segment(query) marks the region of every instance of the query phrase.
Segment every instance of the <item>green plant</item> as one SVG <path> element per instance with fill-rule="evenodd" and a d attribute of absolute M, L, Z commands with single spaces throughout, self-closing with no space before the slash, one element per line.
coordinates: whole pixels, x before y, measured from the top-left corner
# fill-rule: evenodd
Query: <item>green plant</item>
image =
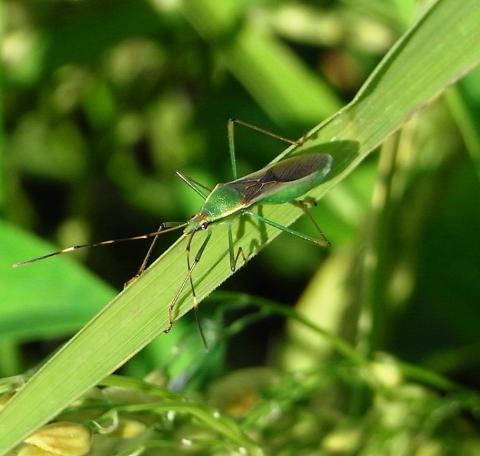
<path fill-rule="evenodd" d="M 312 147 L 324 148 L 334 157 L 333 178 L 315 190 L 312 195 L 319 199 L 345 179 L 372 151 L 383 143 L 422 107 L 474 67 L 480 59 L 478 22 L 480 17 L 474 1 L 458 2 L 445 0 L 435 3 L 422 19 L 406 33 L 388 54 L 350 104 L 309 132 L 302 149 Z M 120 294 L 34 375 L 23 389 L 5 408 L 0 416 L 0 447 L 4 451 L 18 443 L 35 428 L 53 417 L 74 399 L 98 382 L 147 344 L 166 327 L 167 317 L 165 310 L 185 270 L 183 245 L 176 243 L 162 255 L 140 280 Z M 196 270 L 198 295 L 201 300 L 230 275 L 225 227 L 217 227 L 211 247 Z M 385 319 L 380 305 L 382 293 L 378 286 L 382 284 L 381 274 L 386 270 L 370 264 L 365 273 L 364 303 L 372 306 L 372 332 L 364 336 L 364 356 L 368 357 L 380 344 Z M 386 172 L 377 185 L 377 192 L 390 197 L 392 193 L 392 173 L 396 166 L 399 148 L 393 138 L 382 150 L 382 166 Z M 256 245 L 255 254 L 279 234 L 273 229 L 246 225 L 239 228 L 241 245 Z M 245 46 L 241 35 L 230 43 L 220 42 L 218 51 L 235 72 L 245 67 Z M 275 208 L 267 207 L 264 214 L 285 225 L 291 225 L 301 213 L 290 207 Z M 192 16 L 208 29 L 216 28 L 217 11 L 208 6 L 208 1 L 191 3 L 212 14 L 204 16 L 194 14 L 193 5 L 185 13 Z M 423 397 L 431 411 L 437 406 L 443 411 L 444 403 L 431 400 L 430 393 L 407 390 L 401 404 Z M 386 236 L 378 235 L 369 247 L 377 259 L 385 260 L 383 253 L 390 252 L 381 242 Z M 387 230 L 388 212 L 382 209 L 378 214 L 373 234 Z M 191 298 L 187 292 L 181 299 L 177 319 L 191 308 Z M 283 99 L 274 115 L 281 119 L 294 109 Z M 357 409 L 362 409 L 365 399 L 360 386 Z M 316 386 L 324 380 L 312 375 L 312 384 Z M 45 401 L 45 395 L 54 388 L 56 394 Z M 205 38 L 219 41 L 218 36 L 207 33 Z M 457 409 L 463 407 L 460 399 L 454 403 Z M 438 385 L 450 385 L 440 380 Z M 449 30 L 439 35 L 438 30 Z M 198 248 L 199 238 L 193 247 Z"/>

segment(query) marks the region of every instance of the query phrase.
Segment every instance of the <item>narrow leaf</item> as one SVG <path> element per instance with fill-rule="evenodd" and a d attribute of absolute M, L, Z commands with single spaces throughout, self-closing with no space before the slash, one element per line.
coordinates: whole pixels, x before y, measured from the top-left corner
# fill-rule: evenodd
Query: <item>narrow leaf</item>
<path fill-rule="evenodd" d="M 310 132 L 301 150 L 312 148 L 324 150 L 334 156 L 332 178 L 312 192 L 312 196 L 320 198 L 355 168 L 363 158 L 381 143 L 409 117 L 480 62 L 480 11 L 477 0 L 442 0 L 435 3 L 422 19 L 407 32 L 384 59 L 351 104 Z M 4 454 L 35 429 L 53 417 L 65 406 L 126 361 L 159 334 L 167 325 L 167 308 L 185 274 L 184 238 L 175 243 L 141 278 L 119 295 L 48 362 L 6 406 L 0 414 L 0 453 Z M 194 275 L 199 301 L 231 275 L 228 258 L 226 225 L 218 225 L 214 230 L 211 243 Z M 280 234 L 275 229 L 244 221 L 235 232 L 246 252 L 254 254 Z M 290 205 L 264 207 L 263 215 L 288 226 L 301 215 L 299 210 Z M 192 308 L 192 303 L 189 291 L 182 295 L 178 308 L 177 318 Z M 203 233 L 197 236 L 193 246 L 194 252 L 203 240 Z"/>

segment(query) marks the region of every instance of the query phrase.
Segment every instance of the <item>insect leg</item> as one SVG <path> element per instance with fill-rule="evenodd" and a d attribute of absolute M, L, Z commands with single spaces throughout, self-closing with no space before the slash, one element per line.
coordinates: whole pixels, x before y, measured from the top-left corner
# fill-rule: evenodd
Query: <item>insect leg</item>
<path fill-rule="evenodd" d="M 232 170 L 233 179 L 236 180 L 237 178 L 237 170 L 236 161 L 235 148 L 234 133 L 234 129 L 235 121 L 229 118 L 227 126 L 228 135 L 229 151 Z"/>
<path fill-rule="evenodd" d="M 325 247 L 329 246 L 331 244 L 326 242 L 325 238 L 318 239 L 292 229 L 288 227 L 271 220 L 252 212 L 245 212 L 245 213 L 254 217 L 261 221 L 278 229 L 305 240 L 313 243 L 320 246 Z"/>
<path fill-rule="evenodd" d="M 211 237 L 211 233 L 210 230 L 195 256 L 193 263 L 190 262 L 190 258 L 191 244 L 195 233 L 195 230 L 189 237 L 186 248 L 187 266 L 187 274 L 174 297 L 168 308 L 168 316 L 169 322 L 167 327 L 164 332 L 169 332 L 174 322 L 173 312 L 176 304 L 187 283 L 190 282 L 193 299 L 193 306 L 197 324 L 202 341 L 206 349 L 208 348 L 204 334 L 200 322 L 198 314 L 198 305 L 197 298 L 193 282 L 192 275 L 193 271 L 199 262 Z"/>
<path fill-rule="evenodd" d="M 187 259 L 188 273 L 192 293 L 193 301 L 193 305 L 195 316 L 197 326 L 205 349 L 208 350 L 208 347 L 201 324 L 199 316 L 197 298 L 193 282 L 192 273 L 193 269 L 190 265 L 190 256 L 188 251 Z M 209 241 L 211 236 L 211 232 L 209 230 L 206 237 L 196 255 L 194 259 L 194 265 L 198 264 Z"/>
<path fill-rule="evenodd" d="M 179 225 L 175 222 L 162 222 L 157 230 L 156 234 L 150 244 L 143 261 L 136 274 L 131 278 L 124 284 L 124 288 L 128 287 L 134 282 L 142 275 L 146 268 L 154 247 L 157 241 L 159 236 L 163 233 L 165 229 Z"/>
<path fill-rule="evenodd" d="M 161 230 L 163 228 L 163 224 L 160 224 L 159 228 L 157 229 L 157 233 L 150 244 L 143 261 L 140 267 L 135 275 L 131 278 L 124 284 L 124 288 L 128 287 L 130 285 L 137 280 L 144 271 L 146 269 L 148 261 L 150 257 L 154 247 L 156 243 Z"/>
<path fill-rule="evenodd" d="M 240 256 L 241 256 L 246 264 L 247 260 L 242 247 L 239 247 L 237 252 L 235 256 L 234 249 L 234 247 L 232 230 L 232 226 L 231 222 L 228 226 L 228 237 L 229 247 L 230 265 L 231 271 L 234 272 L 236 271 L 236 265 L 238 260 Z"/>
<path fill-rule="evenodd" d="M 233 125 L 236 124 L 246 127 L 258 132 L 274 138 L 287 143 L 298 146 L 300 143 L 297 141 L 292 140 L 281 136 L 275 133 L 269 132 L 269 131 L 256 126 L 246 122 L 236 119 L 230 119 L 229 121 L 229 125 L 232 124 L 232 127 L 228 127 L 233 129 Z"/>
<path fill-rule="evenodd" d="M 187 274 L 182 282 L 175 295 L 168 307 L 168 316 L 169 322 L 167 328 L 163 331 L 168 333 L 173 325 L 174 320 L 173 315 L 173 311 L 177 302 L 189 279 L 191 273 L 196 265 L 195 263 L 191 268 L 189 265 L 189 257 L 191 246 L 192 241 L 194 236 L 196 232 L 193 231 L 188 240 L 187 245 L 185 250 L 187 257 L 187 264 L 188 270 Z"/>
<path fill-rule="evenodd" d="M 233 177 L 234 181 L 238 176 L 236 162 L 235 146 L 234 135 L 234 128 L 237 124 L 245 127 L 287 143 L 293 145 L 297 146 L 302 143 L 281 136 L 246 122 L 236 119 L 228 119 L 228 134 L 229 150 L 232 169 Z"/>
<path fill-rule="evenodd" d="M 310 208 L 317 205 L 316 201 L 313 198 L 307 197 L 305 199 L 292 201 L 292 204 L 300 208 L 310 220 L 315 227 L 319 234 L 323 240 L 325 246 L 330 246 L 331 244 L 322 231 L 315 219 L 310 212 Z"/>

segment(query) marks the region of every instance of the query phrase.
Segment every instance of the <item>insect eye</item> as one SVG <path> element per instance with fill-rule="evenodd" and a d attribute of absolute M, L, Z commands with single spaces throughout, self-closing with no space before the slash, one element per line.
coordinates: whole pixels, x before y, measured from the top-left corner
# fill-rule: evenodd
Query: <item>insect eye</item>
<path fill-rule="evenodd" d="M 201 223 L 200 228 L 203 230 L 207 229 L 208 225 L 208 222 L 205 221 Z"/>

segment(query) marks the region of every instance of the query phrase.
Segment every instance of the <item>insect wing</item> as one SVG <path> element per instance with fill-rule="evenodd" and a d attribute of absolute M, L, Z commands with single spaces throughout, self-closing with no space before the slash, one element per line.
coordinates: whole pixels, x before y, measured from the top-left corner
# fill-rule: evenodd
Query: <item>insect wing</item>
<path fill-rule="evenodd" d="M 313 175 L 318 175 L 320 180 L 330 171 L 332 159 L 331 155 L 327 154 L 318 153 L 295 156 L 268 166 L 260 170 L 243 177 L 229 184 L 236 189 L 242 196 L 242 201 L 246 207 L 275 194 L 282 191 L 287 187 L 291 187 L 297 183 L 307 179 Z M 311 188 L 319 184 L 315 181 Z"/>
<path fill-rule="evenodd" d="M 287 183 L 299 180 L 318 172 L 323 169 L 328 169 L 327 173 L 331 166 L 332 157 L 328 154 L 316 153 L 318 154 L 313 154 L 301 155 L 284 160 L 265 168 L 267 171 L 265 179 L 270 179 L 279 183 Z"/>

